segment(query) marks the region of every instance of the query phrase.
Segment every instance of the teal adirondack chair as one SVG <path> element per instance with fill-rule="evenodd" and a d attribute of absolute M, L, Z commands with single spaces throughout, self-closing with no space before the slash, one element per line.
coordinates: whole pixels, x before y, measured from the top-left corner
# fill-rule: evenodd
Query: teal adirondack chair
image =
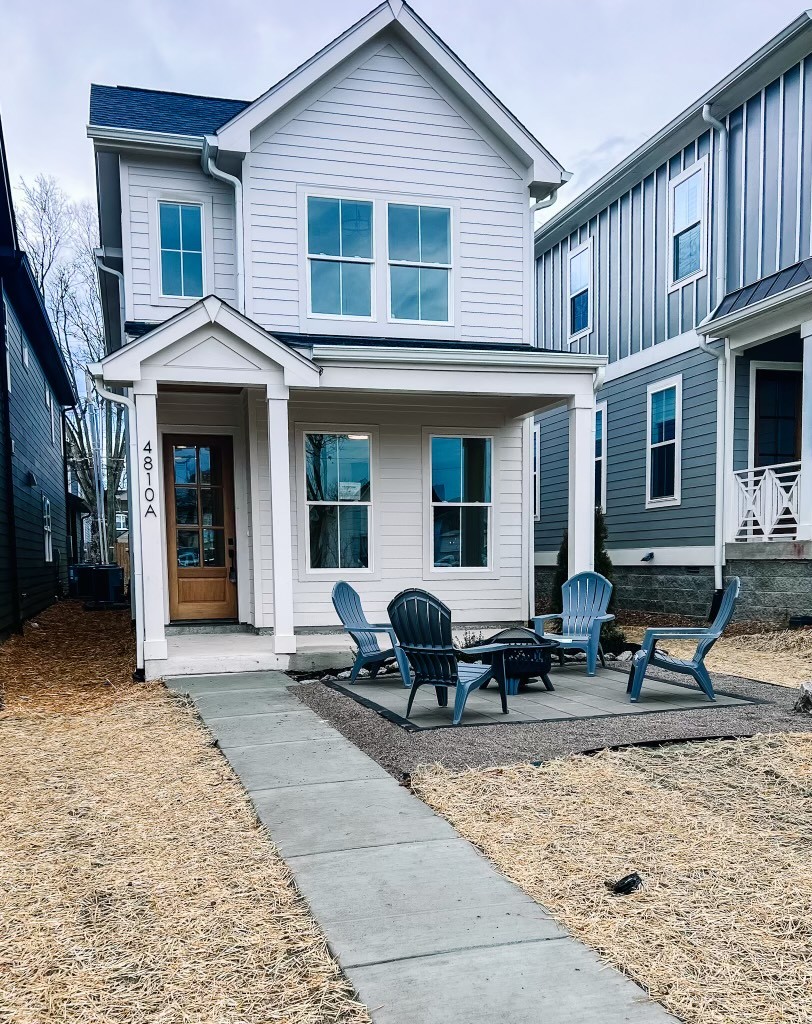
<path fill-rule="evenodd" d="M 739 577 L 732 577 L 724 593 L 716 616 L 711 626 L 699 628 L 688 627 L 660 628 L 650 628 L 646 630 L 640 650 L 634 656 L 627 689 L 631 702 L 638 702 L 647 668 L 652 665 L 677 673 L 691 675 L 711 701 L 715 701 L 715 695 L 711 678 L 704 664 L 705 657 L 731 620 L 740 594 L 741 584 Z M 690 659 L 679 659 L 656 650 L 657 641 L 688 639 L 697 641 L 697 649 Z"/>
<path fill-rule="evenodd" d="M 411 687 L 411 679 L 408 662 L 398 644 L 396 636 L 391 624 L 370 624 L 363 610 L 359 594 L 348 582 L 341 581 L 335 584 L 332 593 L 333 604 L 345 631 L 351 635 L 357 646 L 357 655 L 351 671 L 350 682 L 354 682 L 361 668 L 367 668 L 373 679 L 382 667 L 394 660 L 397 664 L 405 687 Z M 381 649 L 376 634 L 385 634 L 391 643 L 391 649 Z"/>
<path fill-rule="evenodd" d="M 541 615 L 533 618 L 535 632 L 544 639 L 557 641 L 559 645 L 559 660 L 563 664 L 563 655 L 569 650 L 585 650 L 587 658 L 587 672 L 589 676 L 595 676 L 598 656 L 606 667 L 600 642 L 600 631 L 604 623 L 613 620 L 615 616 L 606 612 L 612 593 L 612 584 L 600 574 L 592 571 L 585 571 L 570 578 L 562 587 L 562 613 Z M 562 630 L 560 634 L 544 632 L 544 627 L 547 622 L 556 619 L 562 619 Z"/>

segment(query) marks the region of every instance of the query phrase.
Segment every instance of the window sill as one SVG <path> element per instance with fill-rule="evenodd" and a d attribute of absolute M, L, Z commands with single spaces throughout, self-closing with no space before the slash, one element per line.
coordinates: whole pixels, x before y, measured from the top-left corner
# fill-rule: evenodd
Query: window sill
<path fill-rule="evenodd" d="M 681 497 L 672 497 L 674 498 L 651 499 L 646 499 L 645 510 L 652 510 L 662 508 L 668 508 L 679 507 L 681 504 Z"/>
<path fill-rule="evenodd" d="M 690 284 L 691 284 L 707 276 L 707 270 L 704 267 L 697 272 L 675 281 L 670 281 L 668 288 L 668 294 L 675 292 Z"/>

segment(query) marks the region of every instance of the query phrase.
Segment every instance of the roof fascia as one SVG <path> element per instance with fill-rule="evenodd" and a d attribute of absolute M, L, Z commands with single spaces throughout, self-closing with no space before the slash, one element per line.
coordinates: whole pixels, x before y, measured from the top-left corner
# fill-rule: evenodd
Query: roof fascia
<path fill-rule="evenodd" d="M 118 148 L 152 148 L 165 150 L 200 151 L 203 147 L 203 136 L 192 136 L 173 133 L 166 133 L 105 126 L 98 126 L 90 124 L 87 128 L 87 136 L 94 141 L 99 148 L 108 145 Z"/>

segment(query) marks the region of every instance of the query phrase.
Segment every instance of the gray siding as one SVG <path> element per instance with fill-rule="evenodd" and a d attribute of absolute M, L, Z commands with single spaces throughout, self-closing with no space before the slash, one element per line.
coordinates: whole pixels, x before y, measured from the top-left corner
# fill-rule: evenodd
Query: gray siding
<path fill-rule="evenodd" d="M 538 343 L 545 348 L 567 350 L 567 254 L 590 236 L 593 240 L 593 332 L 572 346 L 575 351 L 607 354 L 611 362 L 693 329 L 718 303 L 713 265 L 719 147 L 717 135 L 707 130 L 538 258 Z M 747 285 L 812 254 L 812 57 L 808 57 L 726 116 L 729 138 L 728 193 L 728 291 Z M 708 243 L 705 276 L 669 291 L 667 207 L 670 180 L 706 155 L 708 159 Z"/>
<path fill-rule="evenodd" d="M 714 543 L 714 524 L 717 360 L 697 350 L 608 383 L 597 395 L 597 401 L 607 401 L 607 498 L 606 519 L 610 547 L 705 545 Z M 669 508 L 645 509 L 647 385 L 678 374 L 682 374 L 682 466 L 681 505 Z M 566 411 L 557 409 L 540 417 L 541 431 L 541 521 L 536 524 L 536 550 L 548 551 L 557 549 L 567 517 L 567 475 L 568 441 Z"/>

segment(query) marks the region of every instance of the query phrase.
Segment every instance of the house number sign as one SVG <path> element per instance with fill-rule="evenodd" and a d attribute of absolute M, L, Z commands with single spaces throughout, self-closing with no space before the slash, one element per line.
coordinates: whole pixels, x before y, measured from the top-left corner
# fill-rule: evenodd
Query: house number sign
<path fill-rule="evenodd" d="M 151 441 L 147 441 L 143 448 L 143 457 L 142 461 L 143 477 L 145 484 L 143 492 L 144 510 L 143 516 L 145 519 L 150 516 L 157 517 L 156 511 L 154 507 L 155 495 L 155 491 L 152 485 L 152 475 L 154 468 L 153 450 Z"/>

